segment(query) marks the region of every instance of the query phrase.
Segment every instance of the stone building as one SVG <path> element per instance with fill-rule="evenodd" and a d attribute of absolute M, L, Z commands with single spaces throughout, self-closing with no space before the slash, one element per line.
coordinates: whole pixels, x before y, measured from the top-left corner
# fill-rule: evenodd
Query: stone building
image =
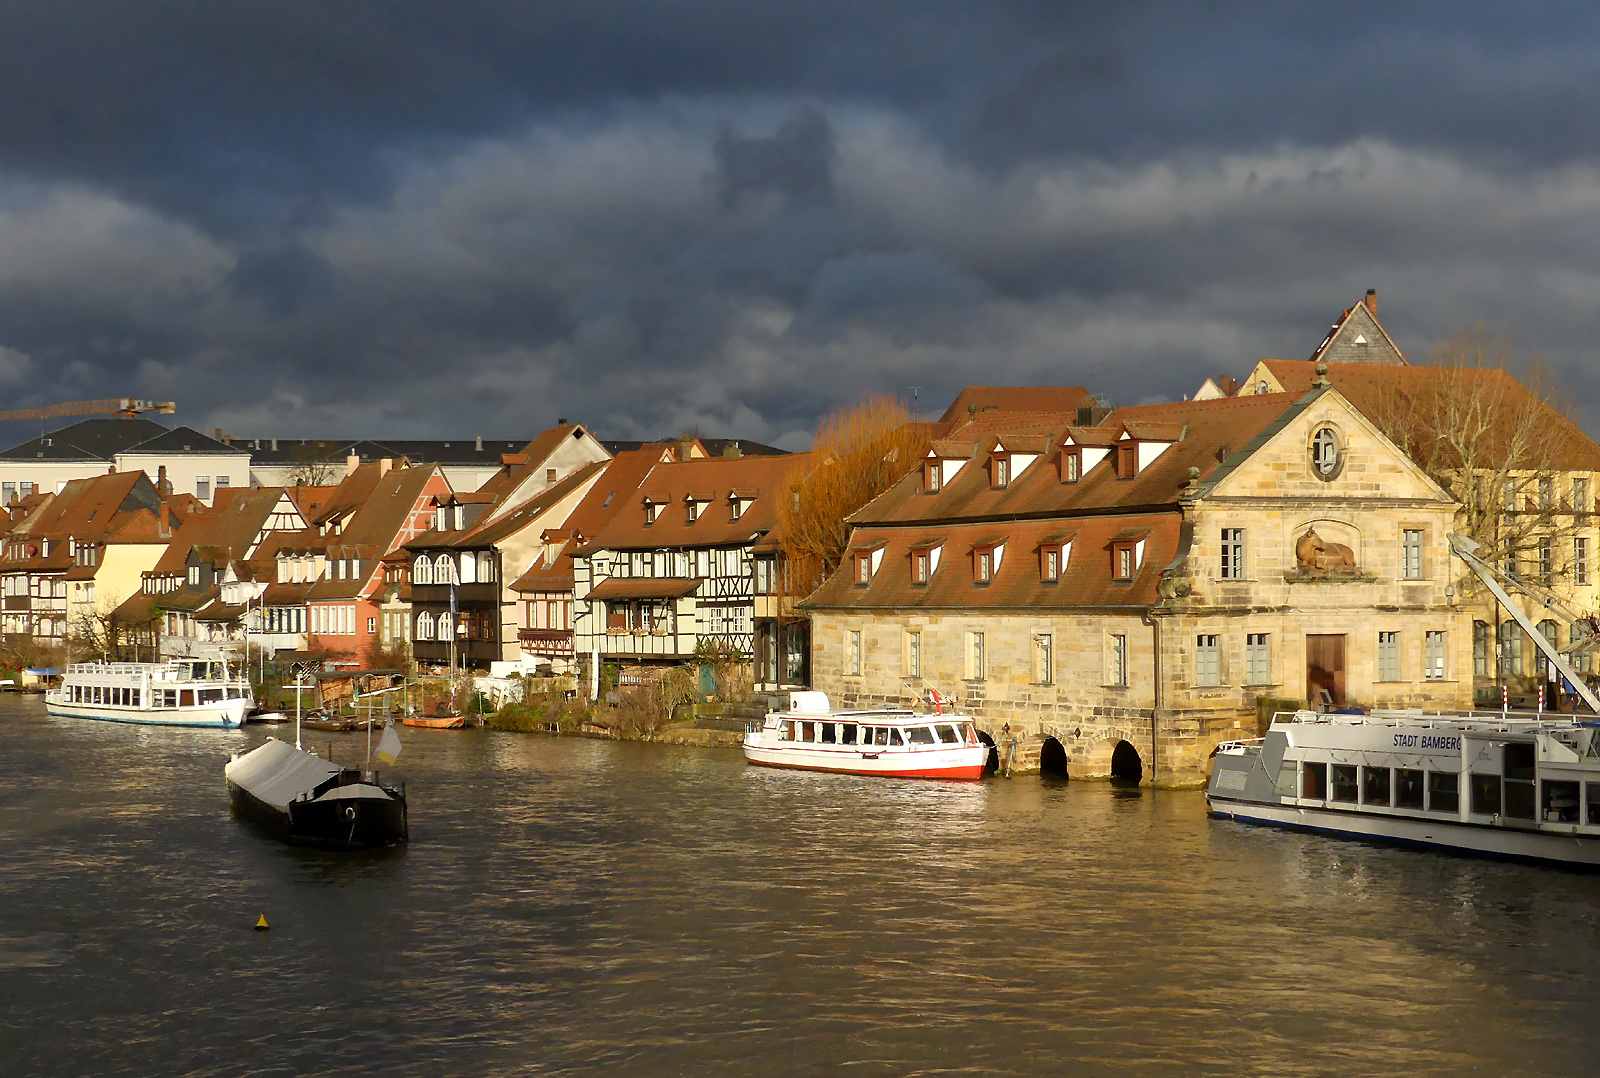
<path fill-rule="evenodd" d="M 1076 415 L 980 413 L 932 444 L 923 466 L 854 516 L 850 548 L 842 568 L 801 605 L 812 614 L 812 684 L 843 706 L 915 702 L 934 689 L 974 715 L 1006 766 L 1167 782 L 1198 780 L 1218 741 L 1257 733 L 1260 702 L 1317 699 L 1325 704 L 1452 708 L 1471 704 L 1471 622 L 1446 593 L 1453 501 L 1335 389 L 1322 383 L 1303 395 L 1268 394 L 1119 409 L 1082 427 Z"/>

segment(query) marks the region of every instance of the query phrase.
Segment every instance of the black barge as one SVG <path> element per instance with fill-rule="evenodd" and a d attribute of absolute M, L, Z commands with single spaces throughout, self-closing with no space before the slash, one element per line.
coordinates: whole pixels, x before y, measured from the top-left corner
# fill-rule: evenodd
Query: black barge
<path fill-rule="evenodd" d="M 338 850 L 358 850 L 406 842 L 409 836 L 405 790 L 383 785 L 374 774 L 343 767 L 271 737 L 257 749 L 231 757 L 225 769 L 231 804 L 237 813 L 256 822 L 289 843 Z"/>

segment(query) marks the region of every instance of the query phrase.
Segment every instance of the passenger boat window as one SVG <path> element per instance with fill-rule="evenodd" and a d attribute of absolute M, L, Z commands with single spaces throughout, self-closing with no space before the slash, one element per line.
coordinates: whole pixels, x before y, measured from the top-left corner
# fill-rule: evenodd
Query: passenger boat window
<path fill-rule="evenodd" d="M 913 727 L 907 731 L 910 743 L 927 745 L 936 744 L 936 739 L 932 727 Z"/>
<path fill-rule="evenodd" d="M 802 722 L 800 725 L 800 741 L 809 743 L 814 741 L 814 724 L 811 722 Z"/>
<path fill-rule="evenodd" d="M 841 724 L 842 744 L 851 745 L 857 744 L 857 738 L 859 727 L 855 724 Z"/>
<path fill-rule="evenodd" d="M 223 698 L 223 690 L 220 688 L 210 688 L 201 690 L 200 695 L 200 703 L 211 703 L 220 702 Z"/>
<path fill-rule="evenodd" d="M 1509 743 L 1504 748 L 1503 769 L 1505 782 L 1502 797 L 1504 815 L 1511 818 L 1524 819 L 1537 819 L 1534 784 L 1535 770 L 1535 746 L 1531 743 Z"/>
<path fill-rule="evenodd" d="M 93 688 L 94 698 L 93 702 L 96 704 L 104 704 L 104 688 L 101 686 L 96 686 Z"/>
<path fill-rule="evenodd" d="M 1327 765 L 1323 763 L 1317 763 L 1307 762 L 1302 765 L 1301 794 L 1302 798 L 1321 800 L 1326 799 Z"/>
<path fill-rule="evenodd" d="M 1406 769 L 1396 769 L 1395 774 L 1394 803 L 1396 807 L 1416 809 L 1424 809 L 1424 772 L 1420 770 Z"/>
<path fill-rule="evenodd" d="M 142 696 L 142 690 L 138 689 L 134 689 L 130 691 L 129 705 L 133 707 L 138 707 L 142 706 L 141 702 Z"/>
<path fill-rule="evenodd" d="M 1355 765 L 1333 764 L 1331 768 L 1332 774 L 1331 788 L 1333 801 L 1352 802 L 1357 801 L 1357 769 Z"/>
<path fill-rule="evenodd" d="M 1544 822 L 1574 823 L 1578 822 L 1579 796 L 1578 783 L 1574 781 L 1546 781 L 1541 783 L 1541 817 Z"/>
<path fill-rule="evenodd" d="M 1473 773 L 1470 780 L 1470 809 L 1473 814 L 1482 815 L 1499 814 L 1501 809 L 1500 788 L 1500 775 Z"/>
<path fill-rule="evenodd" d="M 1430 811 L 1455 813 L 1459 812 L 1459 775 L 1454 773 L 1428 772 L 1428 807 Z"/>
<path fill-rule="evenodd" d="M 178 706 L 178 695 L 177 690 L 162 690 L 162 707 L 171 708 Z"/>
<path fill-rule="evenodd" d="M 959 743 L 960 740 L 954 727 L 950 725 L 941 724 L 935 727 L 940 743 Z"/>
<path fill-rule="evenodd" d="M 1391 777 L 1390 768 L 1362 767 L 1363 776 L 1362 803 L 1387 806 L 1391 804 Z"/>
<path fill-rule="evenodd" d="M 963 724 L 962 730 L 964 741 L 967 745 L 976 746 L 979 742 L 974 727 L 970 724 Z"/>
<path fill-rule="evenodd" d="M 1592 826 L 1600 826 L 1600 783 L 1585 783 L 1586 809 L 1586 823 Z"/>
<path fill-rule="evenodd" d="M 886 727 L 876 727 L 874 730 L 874 744 L 878 746 L 887 746 L 889 743 L 889 729 Z"/>
<path fill-rule="evenodd" d="M 836 742 L 836 724 L 830 723 L 822 724 L 821 735 L 820 742 L 832 744 Z"/>
<path fill-rule="evenodd" d="M 890 740 L 889 742 L 891 746 L 900 746 L 904 744 L 904 738 L 902 732 L 899 728 L 889 728 Z"/>

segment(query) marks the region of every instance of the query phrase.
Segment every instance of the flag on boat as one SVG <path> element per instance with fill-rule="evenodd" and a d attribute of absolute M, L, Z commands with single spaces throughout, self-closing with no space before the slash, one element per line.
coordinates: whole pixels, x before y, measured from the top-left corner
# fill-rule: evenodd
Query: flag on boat
<path fill-rule="evenodd" d="M 383 733 L 380 738 L 376 753 L 380 760 L 387 764 L 393 764 L 402 751 L 401 741 L 395 729 L 394 723 L 391 718 L 386 723 Z"/>

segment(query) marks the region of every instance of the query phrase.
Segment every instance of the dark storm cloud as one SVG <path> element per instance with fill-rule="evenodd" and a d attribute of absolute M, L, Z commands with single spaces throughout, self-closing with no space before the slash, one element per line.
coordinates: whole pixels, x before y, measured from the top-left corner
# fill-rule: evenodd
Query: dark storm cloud
<path fill-rule="evenodd" d="M 253 4 L 175 1 L 0 5 L 0 386 L 18 403 L 129 393 L 176 398 L 190 422 L 258 434 L 524 434 L 565 414 L 623 438 L 694 428 L 802 445 L 818 414 L 867 390 L 906 391 L 936 403 L 967 382 L 1077 382 L 1124 402 L 1190 393 L 1207 374 L 1242 374 L 1260 354 L 1308 355 L 1337 311 L 1376 285 L 1385 323 L 1414 355 L 1451 328 L 1483 320 L 1544 353 L 1580 400 L 1600 389 L 1588 350 L 1600 304 L 1600 182 L 1588 115 L 1600 78 L 1590 45 L 1600 15 L 1585 6 L 1349 5 L 777 2 Z"/>

